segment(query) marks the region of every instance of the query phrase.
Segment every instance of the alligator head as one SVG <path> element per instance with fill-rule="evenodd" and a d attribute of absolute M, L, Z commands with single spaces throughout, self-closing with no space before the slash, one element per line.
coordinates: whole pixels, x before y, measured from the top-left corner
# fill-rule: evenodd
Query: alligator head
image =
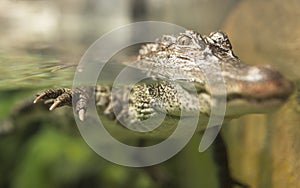
<path fill-rule="evenodd" d="M 141 48 L 139 57 L 137 61 L 133 63 L 134 67 L 145 70 L 156 79 L 165 79 L 178 82 L 193 83 L 198 93 L 201 105 L 213 104 L 213 98 L 226 97 L 227 101 L 226 117 L 238 116 L 251 113 L 264 113 L 276 108 L 280 105 L 284 103 L 294 90 L 293 83 L 286 78 L 274 68 L 270 66 L 252 66 L 244 63 L 233 53 L 231 44 L 226 34 L 220 31 L 214 32 L 207 36 L 191 31 L 187 31 L 177 36 L 165 35 L 154 43 L 145 45 Z M 218 92 L 218 88 L 222 88 L 225 84 L 226 92 L 224 97 L 224 91 Z M 211 110 L 209 109 L 204 109 L 206 114 Z M 190 89 L 183 84 L 183 88 Z"/>

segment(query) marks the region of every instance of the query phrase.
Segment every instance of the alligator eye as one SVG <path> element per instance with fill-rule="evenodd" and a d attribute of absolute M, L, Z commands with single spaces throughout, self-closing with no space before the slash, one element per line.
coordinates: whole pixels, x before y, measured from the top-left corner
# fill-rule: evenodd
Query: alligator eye
<path fill-rule="evenodd" d="M 231 44 L 228 37 L 224 32 L 220 31 L 216 32 L 214 32 L 210 33 L 209 38 L 213 41 L 213 45 L 217 46 L 225 50 L 231 50 L 232 48 Z"/>
<path fill-rule="evenodd" d="M 191 38 L 190 38 L 186 36 L 183 36 L 178 39 L 178 44 L 181 45 L 189 45 L 191 42 Z"/>

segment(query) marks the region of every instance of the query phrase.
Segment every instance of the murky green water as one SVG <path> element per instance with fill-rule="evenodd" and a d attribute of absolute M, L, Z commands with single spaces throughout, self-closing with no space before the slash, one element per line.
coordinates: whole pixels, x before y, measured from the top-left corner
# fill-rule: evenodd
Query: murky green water
<path fill-rule="evenodd" d="M 103 160 L 90 149 L 79 134 L 73 120 L 71 107 L 48 112 L 46 108 L 42 111 L 37 105 L 26 108 L 17 116 L 13 114 L 21 102 L 28 99 L 30 106 L 36 92 L 46 88 L 72 86 L 75 67 L 68 67 L 69 64 L 77 64 L 83 51 L 103 33 L 127 23 L 124 6 L 115 6 L 106 1 L 77 1 L 71 4 L 64 1 L 2 1 L 0 8 L 1 42 L 0 40 L 0 121 L 9 119 L 17 125 L 17 131 L 0 139 L 0 187 L 76 187 L 76 185 L 87 185 L 99 183 L 102 187 L 156 187 L 142 169 L 132 169 L 115 165 Z M 270 64 L 292 80 L 299 80 L 299 8 L 299 0 L 293 0 L 288 3 L 276 0 L 265 1 L 257 0 L 233 0 L 231 1 L 187 1 L 183 2 L 175 1 L 168 5 L 155 2 L 158 12 L 152 12 L 155 16 L 148 15 L 150 20 L 160 20 L 175 23 L 206 34 L 222 27 L 229 35 L 235 51 L 242 60 L 250 64 Z M 300 83 L 297 81 L 298 93 L 279 111 L 267 116 L 246 116 L 232 122 L 230 126 L 224 127 L 230 152 L 230 166 L 234 177 L 255 187 L 300 187 L 300 159 L 299 123 Z M 213 163 L 208 153 L 200 154 L 196 151 L 200 140 L 196 136 L 187 148 L 174 158 L 164 164 L 176 181 L 177 187 L 216 187 L 217 181 Z M 28 53 L 35 45 L 42 42 L 60 54 Z M 65 63 L 60 57 L 66 58 L 70 56 L 78 61 Z M 110 76 L 115 72 L 105 71 L 103 77 Z M 24 13 L 24 17 L 12 16 L 20 11 Z M 233 13 L 219 14 L 226 11 L 231 6 Z M 227 2 L 240 2 L 236 7 Z M 16 50 L 6 51 L 6 48 L 12 49 L 17 46 Z M 171 10 L 171 19 L 166 19 Z M 66 115 L 60 112 L 67 110 Z M 181 16 L 177 17 L 180 9 Z M 213 2 L 213 6 L 206 5 Z M 33 41 L 29 40 L 33 35 Z"/>
<path fill-rule="evenodd" d="M 0 53 L 0 60 L 1 65 L 0 72 L 0 123 L 2 127 L 5 122 L 13 123 L 17 131 L 11 135 L 6 137 L 2 137 L 0 144 L 1 152 L 8 153 L 0 158 L 0 174 L 4 172 L 10 166 L 14 166 L 12 173 L 5 176 L 3 180 L 0 179 L 0 184 L 4 185 L 7 180 L 11 181 L 13 186 L 17 187 L 21 185 L 25 187 L 39 187 L 46 183 L 52 184 L 59 183 L 64 180 L 56 179 L 55 178 L 58 173 L 63 177 L 71 178 L 70 182 L 80 179 L 86 175 L 91 176 L 95 174 L 103 181 L 111 188 L 114 183 L 111 182 L 133 181 L 125 184 L 138 184 L 131 187 L 143 187 L 139 185 L 141 180 L 144 187 L 153 187 L 156 186 L 142 169 L 131 169 L 124 167 L 116 166 L 93 153 L 78 133 L 73 120 L 71 108 L 64 108 L 50 112 L 45 109 L 40 109 L 41 105 L 37 105 L 24 108 L 20 114 L 14 115 L 18 108 L 22 106 L 24 102 L 28 101 L 30 105 L 36 92 L 45 88 L 59 87 L 63 86 L 72 87 L 73 78 L 76 67 L 67 65 L 59 60 L 34 54 L 21 54 L 15 55 Z M 189 147 L 191 151 L 182 151 L 177 160 L 175 158 L 166 164 L 171 167 L 179 165 L 180 168 L 184 168 L 187 175 L 182 175 L 182 170 L 176 170 L 170 174 L 180 177 L 180 181 L 176 182 L 184 187 L 187 183 L 196 187 L 209 185 L 215 187 L 217 183 L 215 173 L 215 167 L 210 156 L 211 151 L 201 155 L 197 151 L 197 146 L 199 142 L 198 136 L 192 143 L 195 147 Z M 121 67 L 115 64 L 111 64 L 112 66 L 104 70 L 102 75 L 103 79 L 116 76 Z M 16 156 L 20 148 L 25 151 L 24 155 L 15 158 L 20 162 L 16 166 L 11 159 L 12 155 Z M 54 179 L 48 180 L 44 180 L 44 173 L 40 173 L 45 169 L 54 169 L 49 171 L 50 175 Z M 190 181 L 190 178 L 197 179 L 198 176 L 207 177 L 198 181 Z M 33 175 L 37 178 L 33 181 L 27 180 Z M 133 176 L 126 175 L 135 173 L 134 177 L 137 181 L 131 180 Z M 197 167 L 191 158 L 192 156 L 197 163 Z M 63 166 L 64 170 L 55 171 Z M 203 168 L 210 169 L 204 172 Z M 59 114 L 65 110 L 67 113 Z M 182 164 L 176 161 L 182 160 Z"/>

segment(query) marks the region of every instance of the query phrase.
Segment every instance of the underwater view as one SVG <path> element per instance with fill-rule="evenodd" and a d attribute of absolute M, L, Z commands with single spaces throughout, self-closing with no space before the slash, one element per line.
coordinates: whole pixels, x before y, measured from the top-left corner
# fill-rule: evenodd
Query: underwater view
<path fill-rule="evenodd" d="M 255 188 L 300 187 L 300 127 L 300 58 L 299 54 L 300 44 L 300 1 L 258 0 L 195 0 L 179 1 L 115 0 L 109 1 L 101 0 L 75 1 L 25 0 L 21 1 L 1 0 L 0 5 L 0 172 L 0 187 L 6 188 L 73 187 L 134 187 L 138 188 L 167 187 L 191 187 L 218 188 L 248 187 Z M 84 135 L 84 130 L 78 122 L 88 117 L 84 104 L 75 105 L 73 113 L 72 102 L 73 94 L 85 99 L 77 90 L 54 90 L 58 88 L 72 88 L 76 72 L 80 72 L 79 64 L 98 39 L 121 27 L 141 21 L 157 21 L 174 24 L 194 32 L 186 32 L 182 40 L 168 33 L 153 45 L 140 47 L 146 42 L 130 45 L 114 54 L 109 60 L 109 66 L 103 68 L 103 77 L 99 76 L 97 83 L 107 85 L 112 83 L 104 78 L 116 77 L 129 62 L 135 62 L 137 56 L 139 61 L 131 67 L 143 71 L 150 68 L 149 74 L 152 79 L 146 80 L 145 88 L 140 89 L 144 83 L 128 92 L 138 91 L 130 101 L 129 108 L 138 108 L 139 121 L 145 120 L 157 109 L 168 114 L 164 122 L 174 132 L 173 125 L 178 123 L 178 103 L 183 103 L 179 110 L 197 108 L 200 112 L 200 122 L 206 122 L 201 115 L 209 116 L 213 103 L 210 90 L 196 73 L 188 71 L 195 69 L 187 66 L 188 73 L 183 76 L 196 76 L 190 80 L 201 103 L 199 108 L 190 96 L 186 103 L 169 98 L 173 93 L 172 87 L 160 80 L 161 76 L 169 79 L 168 74 L 179 74 L 174 79 L 182 84 L 183 92 L 190 92 L 190 88 L 181 79 L 177 64 L 166 64 L 173 61 L 173 55 L 188 65 L 195 46 L 201 48 L 202 42 L 210 48 L 212 52 L 200 51 L 209 69 L 214 66 L 209 64 L 216 57 L 224 72 L 227 91 L 227 109 L 221 131 L 222 140 L 215 140 L 213 145 L 203 152 L 199 152 L 199 146 L 205 129 L 195 132 L 184 148 L 165 161 L 149 166 L 133 167 L 111 162 L 111 160 L 101 156 Z M 120 97 L 116 99 L 107 95 L 102 87 L 95 90 L 99 116 L 108 131 L 125 144 L 138 147 L 153 146 L 166 138 L 163 132 L 158 135 L 164 137 L 152 138 L 151 134 L 143 138 L 125 133 L 117 121 L 122 118 L 131 120 L 132 110 L 124 115 Z M 164 102 L 162 106 L 150 97 L 149 101 L 159 105 L 148 109 L 148 103 L 140 105 L 149 95 L 156 96 Z M 105 45 L 109 50 L 110 44 L 126 41 L 125 34 L 115 37 Z M 106 149 L 121 159 L 127 156 L 120 150 L 113 150 L 108 144 Z M 116 105 L 117 115 L 110 109 L 110 105 Z M 207 53 L 213 53 L 212 58 L 205 60 Z M 230 41 L 225 40 L 217 44 L 225 35 Z M 185 46 L 193 45 L 197 38 L 198 44 L 189 48 Z M 101 57 L 97 57 L 97 62 L 103 63 Z M 255 66 L 254 71 L 244 67 Z M 166 155 L 163 151 L 156 156 Z M 146 28 L 145 32 L 153 32 Z M 160 68 L 158 62 L 163 62 Z"/>

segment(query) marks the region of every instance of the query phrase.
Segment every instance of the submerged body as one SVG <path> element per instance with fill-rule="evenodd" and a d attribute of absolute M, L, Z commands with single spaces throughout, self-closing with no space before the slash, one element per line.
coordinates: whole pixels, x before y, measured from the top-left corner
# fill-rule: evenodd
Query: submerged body
<path fill-rule="evenodd" d="M 265 113 L 276 108 L 285 102 L 293 91 L 293 84 L 272 67 L 268 66 L 251 66 L 244 63 L 233 53 L 231 44 L 226 34 L 220 31 L 214 32 L 207 36 L 191 31 L 187 31 L 176 36 L 166 35 L 154 42 L 144 45 L 140 50 L 136 61 L 132 62 L 129 66 L 146 73 L 150 78 L 144 82 L 140 82 L 131 87 L 126 85 L 116 88 L 109 86 L 100 86 L 92 87 L 86 86 L 73 89 L 64 88 L 50 89 L 44 91 L 37 95 L 34 103 L 43 100 L 50 105 L 50 110 L 67 105 L 73 106 L 81 121 L 85 121 L 89 101 L 95 101 L 104 117 L 104 126 L 114 135 L 122 139 L 133 139 L 138 138 L 128 129 L 120 129 L 121 126 L 113 126 L 114 122 L 139 128 L 139 130 L 150 130 L 146 120 L 157 118 L 161 114 L 166 114 L 166 117 L 159 127 L 141 136 L 149 138 L 166 138 L 175 130 L 180 118 L 191 118 L 199 114 L 198 130 L 204 130 L 214 107 L 222 106 L 223 98 L 226 103 L 225 121 L 245 114 L 256 113 Z M 220 187 L 232 188 L 235 184 L 244 187 L 248 186 L 233 179 L 230 175 L 226 149 L 221 136 L 218 136 L 215 143 L 214 157 L 219 167 L 219 172 Z M 87 117 L 87 121 L 92 120 Z M 140 132 L 137 137 L 140 138 Z"/>
<path fill-rule="evenodd" d="M 74 89 L 61 88 L 55 89 L 50 89 L 40 93 L 34 101 L 44 100 L 51 104 L 50 111 L 60 106 L 72 105 L 72 97 L 75 105 L 74 107 L 81 120 L 84 120 L 86 113 L 88 104 L 90 99 L 95 96 L 95 100 L 98 106 L 102 107 L 103 111 L 106 116 L 117 120 L 127 124 L 135 124 L 161 113 L 165 113 L 173 118 L 180 117 L 182 111 L 195 111 L 199 112 L 201 116 L 209 117 L 213 105 L 218 106 L 218 97 L 227 99 L 225 119 L 231 119 L 245 114 L 254 113 L 264 113 L 282 104 L 290 95 L 293 91 L 293 84 L 272 67 L 268 66 L 251 66 L 244 63 L 233 53 L 231 44 L 226 34 L 220 31 L 211 33 L 209 36 L 201 35 L 193 31 L 187 31 L 176 36 L 166 35 L 157 40 L 155 43 L 150 43 L 142 46 L 136 61 L 132 62 L 129 66 L 145 72 L 149 75 L 150 81 L 135 84 L 132 88 L 128 86 L 123 86 L 112 91 L 112 86 L 82 87 Z M 225 92 L 219 89 L 224 85 Z"/>

